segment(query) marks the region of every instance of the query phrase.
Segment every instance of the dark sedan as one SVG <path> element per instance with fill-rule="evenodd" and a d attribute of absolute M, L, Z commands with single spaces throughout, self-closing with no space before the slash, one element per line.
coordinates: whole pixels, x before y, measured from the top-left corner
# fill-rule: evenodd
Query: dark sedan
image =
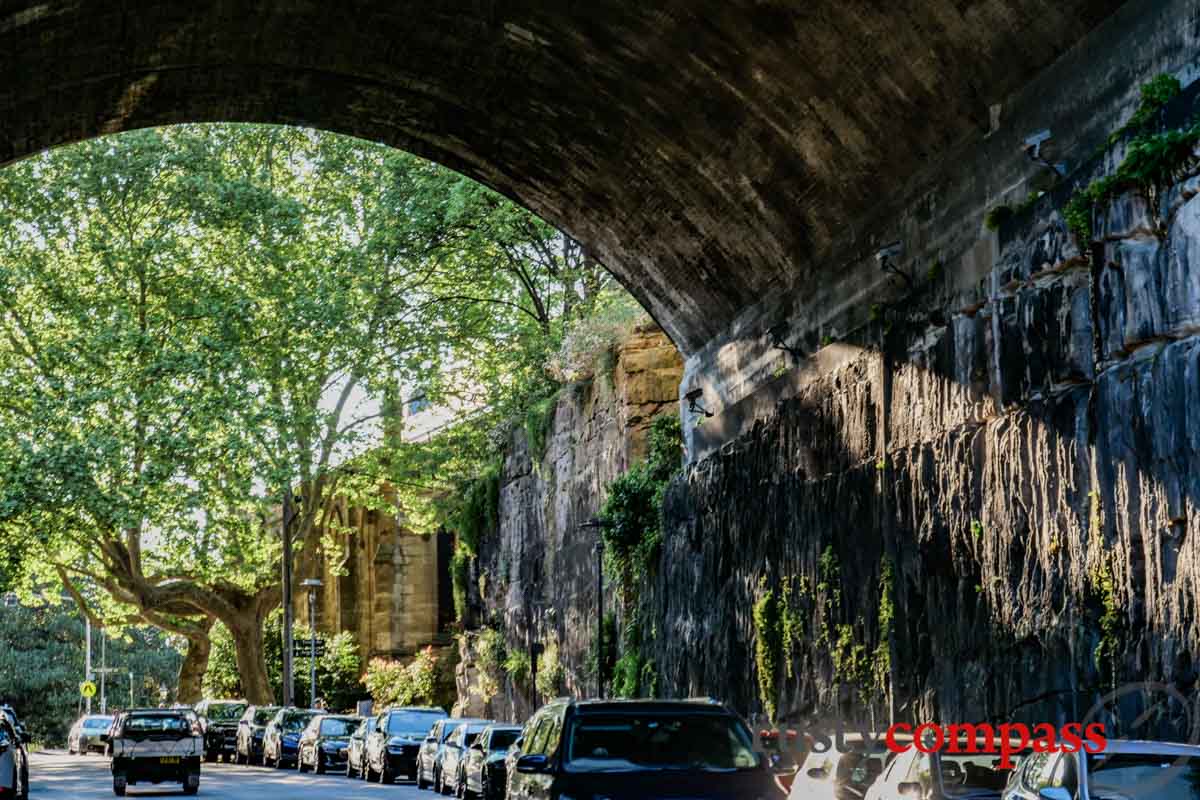
<path fill-rule="evenodd" d="M 279 710 L 266 728 L 263 743 L 263 765 L 283 768 L 295 765 L 300 736 L 311 719 L 322 712 L 290 707 Z"/>
<path fill-rule="evenodd" d="M 263 763 L 263 743 L 267 726 L 280 709 L 279 706 L 252 706 L 248 707 L 238 724 L 235 759 L 237 763 L 250 765 Z"/>
<path fill-rule="evenodd" d="M 354 715 L 332 715 L 324 714 L 312 718 L 300 737 L 298 747 L 297 766 L 298 772 L 304 772 L 311 768 L 317 775 L 332 770 L 345 770 L 350 737 L 362 722 L 362 718 Z"/>
<path fill-rule="evenodd" d="M 522 729 L 518 726 L 494 724 L 485 728 L 471 746 L 462 762 L 462 773 L 458 782 L 461 788 L 460 794 L 467 798 L 480 798 L 484 800 L 500 800 L 504 797 L 506 780 L 506 757 L 510 748 L 520 735 Z"/>

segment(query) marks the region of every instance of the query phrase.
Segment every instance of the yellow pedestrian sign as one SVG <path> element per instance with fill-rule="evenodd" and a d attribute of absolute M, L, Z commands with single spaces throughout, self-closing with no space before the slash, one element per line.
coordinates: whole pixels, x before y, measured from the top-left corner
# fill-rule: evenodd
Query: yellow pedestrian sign
<path fill-rule="evenodd" d="M 89 699 L 95 696 L 97 692 L 97 687 L 95 683 L 91 681 L 85 681 L 80 684 L 80 692 L 83 697 Z"/>

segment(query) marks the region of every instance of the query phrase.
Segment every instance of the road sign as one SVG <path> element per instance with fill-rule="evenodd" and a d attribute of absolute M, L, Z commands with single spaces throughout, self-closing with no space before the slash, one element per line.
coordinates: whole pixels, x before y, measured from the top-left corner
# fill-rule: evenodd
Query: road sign
<path fill-rule="evenodd" d="M 80 684 L 80 692 L 83 697 L 89 699 L 95 696 L 97 692 L 97 687 L 95 683 L 91 681 L 85 681 Z"/>

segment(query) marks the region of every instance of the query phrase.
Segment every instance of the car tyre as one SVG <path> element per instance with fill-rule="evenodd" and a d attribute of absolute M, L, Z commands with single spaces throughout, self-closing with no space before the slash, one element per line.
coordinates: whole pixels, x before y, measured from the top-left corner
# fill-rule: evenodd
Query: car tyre
<path fill-rule="evenodd" d="M 315 774 L 322 775 L 326 774 L 327 770 L 324 760 L 323 754 L 319 749 L 316 753 L 316 761 L 314 769 Z"/>
<path fill-rule="evenodd" d="M 418 789 L 423 790 L 428 789 L 429 785 L 424 778 L 424 772 L 418 763 L 416 771 L 416 784 Z"/>
<path fill-rule="evenodd" d="M 445 795 L 445 790 L 443 777 L 440 770 L 435 765 L 434 772 L 433 790 L 440 795 Z"/>
<path fill-rule="evenodd" d="M 368 782 L 372 782 L 376 780 L 376 774 L 371 766 L 369 758 L 364 760 L 363 775 L 364 780 Z"/>
<path fill-rule="evenodd" d="M 113 775 L 113 793 L 117 796 L 125 796 L 127 785 L 126 776 L 122 773 L 118 773 Z"/>
<path fill-rule="evenodd" d="M 383 761 L 380 772 L 380 784 L 391 784 L 395 782 L 396 775 L 391 770 L 390 766 L 386 758 Z"/>
<path fill-rule="evenodd" d="M 306 765 L 305 764 L 302 750 L 298 750 L 296 760 L 296 768 L 299 773 L 303 773 L 307 771 Z"/>
<path fill-rule="evenodd" d="M 186 795 L 196 795 L 198 792 L 200 781 L 200 775 L 197 771 L 196 773 L 190 773 L 185 779 L 183 786 L 183 793 Z"/>

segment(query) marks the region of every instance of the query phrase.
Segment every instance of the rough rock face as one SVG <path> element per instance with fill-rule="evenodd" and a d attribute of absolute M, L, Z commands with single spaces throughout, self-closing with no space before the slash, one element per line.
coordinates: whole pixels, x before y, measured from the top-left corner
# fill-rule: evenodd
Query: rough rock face
<path fill-rule="evenodd" d="M 596 517 L 606 484 L 644 455 L 649 424 L 658 413 L 675 413 L 682 358 L 664 334 L 656 329 L 640 329 L 619 347 L 611 374 L 599 374 L 591 381 L 566 387 L 560 395 L 544 454 L 531 453 L 523 430 L 516 431 L 508 444 L 501 481 L 499 530 L 481 542 L 479 559 L 472 565 L 472 621 L 497 626 L 503 632 L 508 650 L 528 653 L 535 642 L 557 652 L 563 671 L 561 693 L 588 694 L 595 692 L 595 675 L 587 668 L 596 631 L 597 529 L 581 526 Z M 501 673 L 495 698 L 480 689 L 481 678 L 473 640 L 463 643 L 458 671 L 460 711 L 503 719 L 522 719 L 542 701 L 528 684 L 516 685 Z"/>
<path fill-rule="evenodd" d="M 838 709 L 853 716 L 887 718 L 889 696 L 899 718 L 955 720 L 1078 720 L 1105 692 L 1128 681 L 1159 681 L 1192 691 L 1200 642 L 1200 314 L 1200 199 L 1194 177 L 1163 192 L 1157 208 L 1135 193 L 1118 198 L 1098 215 L 1092 260 L 1081 257 L 1052 202 L 1043 199 L 1033 219 L 1004 232 L 995 266 L 973 302 L 921 317 L 937 324 L 882 321 L 864 339 L 885 344 L 831 344 L 805 369 L 780 377 L 784 401 L 776 412 L 672 485 L 667 504 L 669 527 L 657 576 L 643 598 L 643 615 L 655 624 L 652 652 L 664 690 L 675 695 L 715 694 L 748 712 L 759 711 L 753 606 L 768 590 L 787 591 L 797 633 L 787 644 L 777 683 L 780 713 L 794 718 Z M 1179 732 L 1180 719 L 1168 712 L 1138 733 Z M 887 595 L 894 598 L 894 642 L 881 638 Z M 884 562 L 894 564 L 895 593 L 884 591 Z"/>

